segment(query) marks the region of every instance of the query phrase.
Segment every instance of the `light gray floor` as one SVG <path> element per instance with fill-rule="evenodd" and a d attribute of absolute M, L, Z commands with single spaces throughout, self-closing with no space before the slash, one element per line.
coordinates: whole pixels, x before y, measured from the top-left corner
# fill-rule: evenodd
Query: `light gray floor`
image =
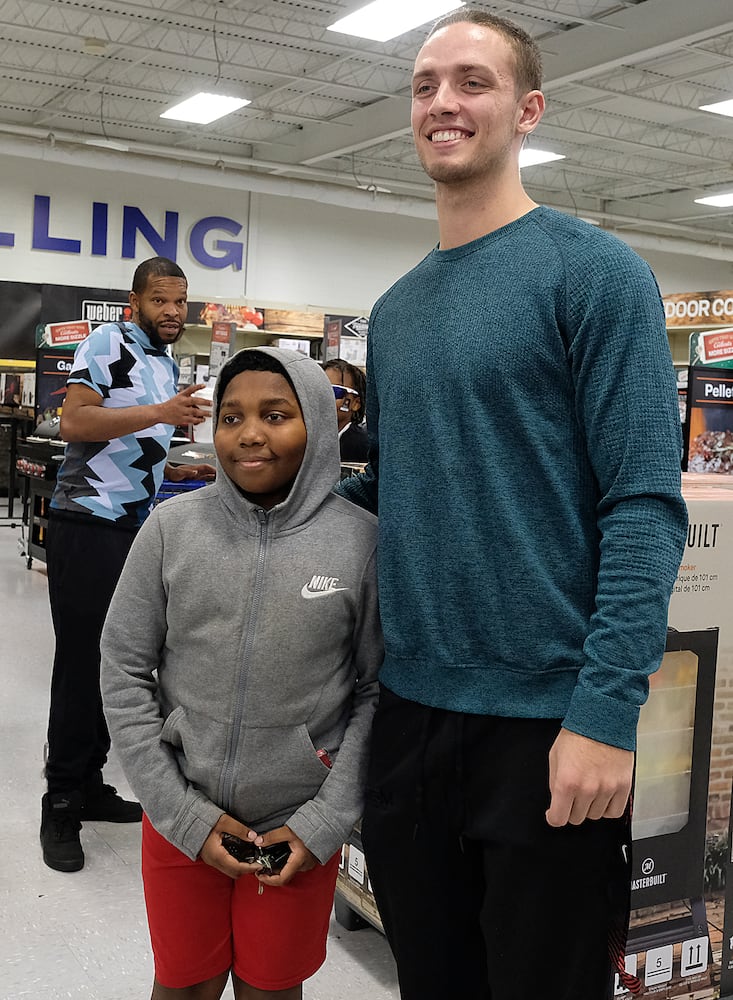
<path fill-rule="evenodd" d="M 148 1000 L 152 971 L 138 862 L 140 829 L 138 825 L 85 824 L 81 835 L 87 862 L 81 872 L 66 875 L 49 870 L 42 862 L 38 837 L 41 794 L 44 790 L 42 766 L 53 642 L 44 565 L 35 560 L 29 571 L 19 551 L 20 529 L 8 526 L 4 497 L 0 502 L 0 794 L 0 998 L 7 1000 Z M 371 927 L 349 933 L 332 919 L 326 964 L 303 988 L 307 1000 L 394 1000 L 398 997 L 394 964 L 383 936 Z M 113 756 L 105 778 L 129 795 L 129 790 Z"/>

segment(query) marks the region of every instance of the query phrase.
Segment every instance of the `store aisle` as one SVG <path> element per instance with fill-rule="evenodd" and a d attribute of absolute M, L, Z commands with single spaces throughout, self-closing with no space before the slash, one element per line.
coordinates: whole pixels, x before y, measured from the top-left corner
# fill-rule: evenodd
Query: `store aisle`
<path fill-rule="evenodd" d="M 57 874 L 43 865 L 38 836 L 42 789 L 42 754 L 47 717 L 49 676 L 53 645 L 44 565 L 35 560 L 29 572 L 19 551 L 20 531 L 0 518 L 0 667 L 3 696 L 0 711 L 0 997 L 8 1000 L 148 1000 L 152 974 L 138 863 L 140 827 L 136 825 L 86 824 L 81 834 L 87 862 L 81 873 Z M 395 1000 L 398 996 L 395 967 L 383 936 L 371 928 L 349 933 L 332 920 L 326 966 L 304 986 L 305 1000 Z M 106 779 L 129 795 L 125 780 L 113 758 L 106 770 Z"/>

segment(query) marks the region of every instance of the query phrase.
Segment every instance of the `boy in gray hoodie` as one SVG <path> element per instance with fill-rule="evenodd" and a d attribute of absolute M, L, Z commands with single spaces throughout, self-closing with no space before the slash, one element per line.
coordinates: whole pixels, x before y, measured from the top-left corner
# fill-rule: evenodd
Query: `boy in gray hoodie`
<path fill-rule="evenodd" d="M 240 351 L 223 367 L 215 391 L 216 483 L 158 505 L 136 538 L 111 604 L 102 639 L 102 677 L 105 709 L 113 742 L 131 786 L 143 807 L 143 877 L 156 972 L 151 1000 L 217 1000 L 231 975 L 237 1000 L 251 1000 L 273 991 L 284 1000 L 300 1000 L 303 981 L 322 965 L 341 845 L 361 812 L 369 732 L 377 695 L 377 674 L 383 654 L 376 595 L 376 518 L 331 492 L 340 470 L 332 385 L 317 363 L 301 355 L 271 347 Z M 269 847 L 282 844 L 288 857 L 268 867 Z"/>

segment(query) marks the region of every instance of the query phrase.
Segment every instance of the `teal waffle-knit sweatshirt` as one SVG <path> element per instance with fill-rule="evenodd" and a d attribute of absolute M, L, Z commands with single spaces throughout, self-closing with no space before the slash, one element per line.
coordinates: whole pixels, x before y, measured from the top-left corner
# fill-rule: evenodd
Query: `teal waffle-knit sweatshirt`
<path fill-rule="evenodd" d="M 659 291 L 649 267 L 621 241 L 570 216 L 542 207 L 467 245 L 431 253 L 378 300 L 369 322 L 367 416 L 373 460 L 365 475 L 341 482 L 338 492 L 379 513 L 379 589 L 386 653 L 379 679 L 401 697 L 454 711 L 512 717 L 560 718 L 567 729 L 614 746 L 633 750 L 639 709 L 648 694 L 648 675 L 658 668 L 664 650 L 668 602 L 684 547 L 687 518 L 680 490 L 680 426 L 674 378 Z"/>

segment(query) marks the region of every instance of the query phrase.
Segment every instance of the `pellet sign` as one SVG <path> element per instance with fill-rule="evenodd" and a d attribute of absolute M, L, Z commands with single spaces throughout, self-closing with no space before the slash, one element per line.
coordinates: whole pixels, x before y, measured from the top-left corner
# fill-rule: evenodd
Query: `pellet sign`
<path fill-rule="evenodd" d="M 83 239 L 84 233 L 59 233 L 52 224 L 52 199 L 45 195 L 35 195 L 33 206 L 31 248 L 36 251 L 82 255 L 82 248 L 93 256 L 107 257 L 110 237 L 110 205 L 105 202 L 93 202 L 91 206 L 88 243 Z M 207 216 L 192 223 L 186 235 L 186 248 L 197 263 L 206 268 L 242 270 L 244 243 L 240 240 L 219 238 L 223 235 L 236 238 L 243 230 L 242 224 L 226 216 Z M 138 235 L 148 242 L 154 254 L 176 260 L 180 250 L 180 217 L 178 212 L 165 210 L 163 226 L 153 224 L 139 207 L 126 205 L 121 208 L 121 235 L 120 256 L 124 259 L 134 259 L 138 256 L 137 247 Z M 16 247 L 16 233 L 0 231 L 0 247 Z"/>

